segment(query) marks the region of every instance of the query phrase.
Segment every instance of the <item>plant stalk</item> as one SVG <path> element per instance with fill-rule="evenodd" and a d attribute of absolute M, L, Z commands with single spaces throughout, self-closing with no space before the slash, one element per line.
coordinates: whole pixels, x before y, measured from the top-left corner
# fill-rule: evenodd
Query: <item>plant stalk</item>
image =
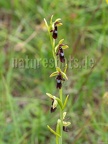
<path fill-rule="evenodd" d="M 60 107 L 60 118 L 61 122 L 60 131 L 60 135 L 61 135 L 59 143 L 62 144 L 62 139 L 63 127 L 63 111 Z M 62 93 L 62 87 L 59 91 L 60 99 L 63 104 Z"/>

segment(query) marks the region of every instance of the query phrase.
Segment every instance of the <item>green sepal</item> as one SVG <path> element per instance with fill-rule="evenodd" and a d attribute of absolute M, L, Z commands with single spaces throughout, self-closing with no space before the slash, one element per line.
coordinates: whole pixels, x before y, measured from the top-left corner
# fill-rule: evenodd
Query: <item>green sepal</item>
<path fill-rule="evenodd" d="M 68 79 L 65 73 L 61 71 L 62 76 L 66 79 L 68 80 Z"/>
<path fill-rule="evenodd" d="M 64 44 L 66 45 L 62 45 L 62 49 L 66 49 L 69 48 L 68 45 Z"/>
<path fill-rule="evenodd" d="M 62 26 L 63 25 L 60 21 L 57 25 L 56 23 L 57 26 Z"/>
<path fill-rule="evenodd" d="M 49 27 L 47 22 L 45 18 L 44 17 L 44 21 L 48 31 L 49 31 Z"/>
<path fill-rule="evenodd" d="M 47 127 L 55 136 L 62 137 L 57 133 L 56 133 L 48 124 Z"/>
<path fill-rule="evenodd" d="M 58 67 L 56 67 L 56 70 L 59 72 L 61 72 L 61 69 Z"/>
<path fill-rule="evenodd" d="M 55 20 L 54 23 L 55 25 L 55 22 L 57 26 L 59 26 L 63 25 L 61 21 L 60 23 L 61 19 L 62 18 L 59 18 Z"/>
<path fill-rule="evenodd" d="M 59 46 L 58 44 L 55 48 L 55 53 L 56 53 L 59 47 Z"/>
<path fill-rule="evenodd" d="M 63 43 L 64 39 L 62 39 L 59 41 L 59 45 Z"/>
<path fill-rule="evenodd" d="M 69 95 L 66 96 L 68 97 L 66 97 L 64 102 L 63 109 L 65 108 L 69 97 Z"/>
<path fill-rule="evenodd" d="M 57 76 L 58 75 L 58 71 L 54 72 L 50 75 L 50 77 Z"/>
<path fill-rule="evenodd" d="M 46 93 L 47 96 L 53 99 L 53 95 L 49 94 L 51 93 Z"/>

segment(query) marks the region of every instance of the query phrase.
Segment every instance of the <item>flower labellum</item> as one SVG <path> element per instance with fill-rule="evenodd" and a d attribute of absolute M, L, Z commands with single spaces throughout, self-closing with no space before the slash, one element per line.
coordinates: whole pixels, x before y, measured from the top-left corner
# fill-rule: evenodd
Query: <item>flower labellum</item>
<path fill-rule="evenodd" d="M 61 89 L 62 85 L 62 80 L 64 80 L 60 72 L 59 74 L 56 78 L 57 84 L 56 83 L 56 88 L 57 88 Z"/>
<path fill-rule="evenodd" d="M 54 112 L 55 112 L 58 102 L 56 101 L 58 100 L 52 99 L 52 101 L 51 110 L 50 108 L 51 113 Z"/>
<path fill-rule="evenodd" d="M 63 126 L 63 131 L 68 132 L 68 130 L 66 126 Z"/>
<path fill-rule="evenodd" d="M 52 105 L 50 110 L 52 114 L 52 112 L 55 112 L 56 108 L 53 109 Z"/>
<path fill-rule="evenodd" d="M 53 31 L 53 35 L 52 35 L 54 39 L 56 39 L 58 35 L 57 26 L 55 26 Z"/>
<path fill-rule="evenodd" d="M 56 78 L 57 83 L 56 86 L 57 88 L 61 89 L 62 85 L 61 81 L 62 79 L 62 77 L 60 73 Z"/>
<path fill-rule="evenodd" d="M 57 27 L 54 23 L 54 30 L 49 31 L 52 32 L 53 32 L 52 37 L 55 39 L 57 39 L 58 34 Z"/>
<path fill-rule="evenodd" d="M 65 62 L 64 53 L 64 52 L 61 46 L 60 45 L 58 51 L 56 55 L 59 55 L 60 60 L 63 64 Z"/>
<path fill-rule="evenodd" d="M 58 26 L 61 26 L 62 24 L 60 21 L 60 19 L 58 19 L 54 22 L 53 27 L 53 29 L 49 31 L 52 32 L 53 32 L 52 37 L 55 39 L 57 39 L 58 35 Z"/>

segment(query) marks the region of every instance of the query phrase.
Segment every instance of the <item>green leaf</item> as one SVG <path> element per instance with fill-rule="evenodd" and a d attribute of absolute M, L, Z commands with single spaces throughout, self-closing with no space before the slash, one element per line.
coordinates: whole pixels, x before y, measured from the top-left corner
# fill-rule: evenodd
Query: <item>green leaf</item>
<path fill-rule="evenodd" d="M 69 95 L 67 95 L 67 97 L 65 99 L 64 105 L 63 106 L 63 110 L 65 108 L 69 97 Z"/>
<path fill-rule="evenodd" d="M 51 127 L 47 125 L 47 128 L 56 136 L 61 137 L 59 134 L 54 131 Z"/>

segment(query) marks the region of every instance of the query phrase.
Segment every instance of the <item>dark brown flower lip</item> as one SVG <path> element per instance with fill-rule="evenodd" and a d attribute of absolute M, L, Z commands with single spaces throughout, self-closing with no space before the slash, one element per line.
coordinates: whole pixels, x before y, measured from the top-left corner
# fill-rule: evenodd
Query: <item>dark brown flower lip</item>
<path fill-rule="evenodd" d="M 66 62 L 65 61 L 65 58 L 63 49 L 62 48 L 63 44 L 61 44 L 61 46 L 60 44 L 57 52 L 56 55 L 59 55 L 59 58 L 62 63 Z"/>
<path fill-rule="evenodd" d="M 55 108 L 53 109 L 52 105 L 50 109 L 51 113 L 56 112 L 54 111 L 58 108 Z"/>
<path fill-rule="evenodd" d="M 63 126 L 63 131 L 68 132 L 68 130 L 66 126 Z"/>

